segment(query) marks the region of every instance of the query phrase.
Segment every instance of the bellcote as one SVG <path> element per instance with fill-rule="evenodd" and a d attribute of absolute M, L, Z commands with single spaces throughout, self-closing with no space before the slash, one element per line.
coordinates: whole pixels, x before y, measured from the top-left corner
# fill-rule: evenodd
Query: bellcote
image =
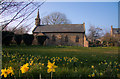
<path fill-rule="evenodd" d="M 38 26 L 40 25 L 40 18 L 39 14 L 39 10 L 38 8 L 37 16 L 35 20 L 35 25 Z"/>

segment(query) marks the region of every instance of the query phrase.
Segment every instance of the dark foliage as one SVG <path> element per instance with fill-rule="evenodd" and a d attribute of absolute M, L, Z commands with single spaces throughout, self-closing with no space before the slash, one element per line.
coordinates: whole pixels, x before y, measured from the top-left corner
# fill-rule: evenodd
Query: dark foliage
<path fill-rule="evenodd" d="M 43 45 L 45 40 L 47 39 L 47 36 L 37 36 L 37 40 L 40 45 Z"/>
<path fill-rule="evenodd" d="M 32 41 L 34 40 L 34 36 L 29 34 L 23 34 L 23 40 L 26 45 L 32 45 Z"/>
<path fill-rule="evenodd" d="M 22 40 L 22 35 L 18 34 L 15 34 L 14 37 L 15 42 L 16 40 L 17 45 L 20 45 Z"/>
<path fill-rule="evenodd" d="M 93 41 L 89 41 L 89 47 L 97 47 L 102 46 L 101 42 L 96 40 L 97 41 L 91 42 Z"/>
<path fill-rule="evenodd" d="M 11 42 L 14 35 L 14 33 L 9 31 L 2 31 L 2 44 L 8 46 L 9 46 Z"/>

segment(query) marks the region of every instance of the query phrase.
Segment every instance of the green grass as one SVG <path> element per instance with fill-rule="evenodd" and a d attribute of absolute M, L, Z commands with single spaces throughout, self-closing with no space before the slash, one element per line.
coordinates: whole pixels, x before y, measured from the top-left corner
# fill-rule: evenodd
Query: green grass
<path fill-rule="evenodd" d="M 54 61 L 50 59 L 54 57 L 59 57 L 63 60 L 61 61 L 56 61 L 56 65 L 59 67 L 56 70 L 55 74 L 54 72 L 54 77 L 63 77 L 67 78 L 72 77 L 89 77 L 87 76 L 95 71 L 93 70 L 97 70 L 98 72 L 102 72 L 104 73 L 103 77 L 108 77 L 110 72 L 111 75 L 113 75 L 109 77 L 114 77 L 116 78 L 120 71 L 116 71 L 117 68 L 119 68 L 118 57 L 118 50 L 120 47 L 91 47 L 85 48 L 87 47 L 68 46 L 51 46 L 53 47 L 47 46 L 11 46 L 9 47 L 3 46 L 3 54 L 7 56 L 7 53 L 11 54 L 10 55 L 10 57 L 4 57 L 3 55 L 3 68 L 10 66 L 17 67 L 15 68 L 19 67 L 18 64 L 20 61 L 22 64 L 27 63 L 30 61 L 31 56 L 39 58 L 38 59 L 38 61 L 36 60 L 33 61 L 37 63 L 41 62 L 45 64 L 45 67 L 43 68 L 47 69 L 47 60 L 49 60 Z M 71 58 L 74 57 L 78 58 L 78 61 L 74 63 L 75 62 L 65 62 L 63 58 L 63 57 L 67 57 Z M 48 77 L 50 76 L 46 71 L 42 71 L 42 77 Z M 29 77 L 31 72 L 32 74 L 31 76 L 35 76 L 35 74 L 38 73 L 36 74 L 40 73 L 40 70 L 39 72 L 35 72 L 33 73 L 34 69 L 33 71 L 28 71 L 27 75 L 28 73 Z M 91 69 L 91 65 L 94 65 L 95 67 L 95 69 Z M 21 57 L 24 58 L 25 61 L 21 62 L 21 58 L 20 60 Z M 112 63 L 113 64 L 109 67 L 108 65 L 111 61 Z M 105 63 L 100 65 L 97 65 L 101 62 Z M 12 55 L 18 57 L 13 58 L 12 57 L 11 59 Z M 18 76 L 17 69 L 16 71 L 16 76 Z M 114 61 L 118 63 L 115 65 Z M 77 71 L 75 73 L 75 67 Z M 15 60 L 16 61 L 12 61 L 14 58 Z M 111 71 L 108 71 L 112 69 L 112 74 Z M 46 55 L 48 57 L 45 59 Z M 118 66 L 116 67 L 114 69 L 114 66 Z M 110 69 L 108 70 L 103 70 L 105 69 Z M 10 60 L 13 62 L 9 62 Z M 19 54 L 20 56 L 20 57 L 18 56 Z M 43 59 L 41 58 L 42 56 L 43 58 Z M 25 59 L 28 58 L 28 60 Z M 107 65 L 104 64 L 107 63 Z M 65 64 L 65 66 L 62 65 Z M 36 75 L 36 76 L 40 76 L 38 75 Z M 69 63 L 68 65 L 66 64 Z M 95 76 L 98 77 L 97 75 Z M 95 73 L 97 74 L 99 73 Z M 39 67 L 38 69 L 39 70 Z"/>

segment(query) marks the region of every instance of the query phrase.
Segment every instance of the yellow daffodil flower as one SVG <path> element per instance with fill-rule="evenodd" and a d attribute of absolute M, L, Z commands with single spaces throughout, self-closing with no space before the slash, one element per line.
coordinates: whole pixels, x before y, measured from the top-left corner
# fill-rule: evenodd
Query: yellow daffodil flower
<path fill-rule="evenodd" d="M 5 79 L 7 77 L 8 73 L 7 69 L 5 68 L 6 69 L 2 69 L 1 72 L 2 72 L 1 76 L 4 75 Z"/>
<path fill-rule="evenodd" d="M 14 73 L 12 67 L 8 67 L 7 71 L 9 75 L 11 72 L 11 76 L 15 74 Z"/>
<path fill-rule="evenodd" d="M 94 68 L 93 64 L 91 67 L 92 68 Z"/>
<path fill-rule="evenodd" d="M 44 63 L 42 63 L 42 66 L 44 66 Z"/>
<path fill-rule="evenodd" d="M 31 61 L 30 65 L 34 64 L 33 63 L 33 61 Z"/>
<path fill-rule="evenodd" d="M 53 72 L 55 72 L 55 68 L 59 67 L 54 65 L 55 63 L 56 62 L 51 63 L 48 59 L 48 63 L 47 67 L 48 67 L 47 71 L 48 73 Z"/>
<path fill-rule="evenodd" d="M 95 74 L 97 71 L 98 70 L 95 70 Z"/>
<path fill-rule="evenodd" d="M 88 77 L 91 77 L 91 75 L 88 75 Z"/>
<path fill-rule="evenodd" d="M 95 74 L 94 73 L 90 76 L 95 77 Z"/>
<path fill-rule="evenodd" d="M 20 70 L 21 70 L 22 73 L 24 73 L 28 71 L 29 67 L 27 66 L 30 64 L 27 63 L 23 65 Z"/>
<path fill-rule="evenodd" d="M 100 72 L 100 76 L 104 75 L 102 74 L 104 73 Z"/>

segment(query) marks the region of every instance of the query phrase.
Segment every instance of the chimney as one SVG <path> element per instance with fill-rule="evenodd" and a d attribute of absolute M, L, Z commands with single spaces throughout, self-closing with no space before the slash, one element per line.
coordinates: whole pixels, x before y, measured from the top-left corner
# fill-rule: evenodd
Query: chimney
<path fill-rule="evenodd" d="M 111 24 L 111 30 L 110 33 L 112 37 L 113 34 L 113 26 Z"/>
<path fill-rule="evenodd" d="M 83 23 L 84 33 L 85 31 L 85 22 L 83 22 Z"/>

